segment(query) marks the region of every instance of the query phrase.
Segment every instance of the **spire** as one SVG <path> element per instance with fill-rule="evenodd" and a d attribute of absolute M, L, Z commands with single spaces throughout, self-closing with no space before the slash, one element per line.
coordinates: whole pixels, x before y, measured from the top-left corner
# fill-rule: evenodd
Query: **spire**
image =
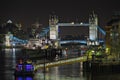
<path fill-rule="evenodd" d="M 12 21 L 10 20 L 8 20 L 7 23 L 12 23 Z"/>

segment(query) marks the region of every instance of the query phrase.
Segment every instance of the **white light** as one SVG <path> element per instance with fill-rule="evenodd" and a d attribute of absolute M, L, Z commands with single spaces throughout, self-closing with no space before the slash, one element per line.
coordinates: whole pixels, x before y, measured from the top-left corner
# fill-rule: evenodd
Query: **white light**
<path fill-rule="evenodd" d="M 74 22 L 70 23 L 73 24 L 74 24 Z"/>
<path fill-rule="evenodd" d="M 84 24 L 82 22 L 79 24 Z"/>
<path fill-rule="evenodd" d="M 99 45 L 99 42 L 97 41 L 96 40 L 95 45 Z"/>
<path fill-rule="evenodd" d="M 96 52 L 94 51 L 93 49 L 92 53 Z"/>
<path fill-rule="evenodd" d="M 92 45 L 95 45 L 94 41 L 93 43 L 92 41 Z"/>
<path fill-rule="evenodd" d="M 50 35 L 50 39 L 56 39 L 56 35 Z"/>
<path fill-rule="evenodd" d="M 14 46 L 15 46 L 15 43 L 11 44 Z"/>
<path fill-rule="evenodd" d="M 7 23 L 12 23 L 12 21 L 10 20 L 8 20 Z"/>

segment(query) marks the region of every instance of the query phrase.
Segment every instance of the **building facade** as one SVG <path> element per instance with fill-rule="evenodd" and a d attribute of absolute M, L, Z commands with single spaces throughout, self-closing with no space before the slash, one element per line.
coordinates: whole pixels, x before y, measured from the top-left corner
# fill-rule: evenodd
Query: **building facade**
<path fill-rule="evenodd" d="M 120 14 L 116 14 L 118 15 L 113 15 L 112 19 L 109 21 L 107 25 L 108 25 L 106 28 L 107 32 L 106 39 L 106 43 L 111 46 L 111 55 L 112 53 L 115 57 L 119 58 L 120 56 Z"/>

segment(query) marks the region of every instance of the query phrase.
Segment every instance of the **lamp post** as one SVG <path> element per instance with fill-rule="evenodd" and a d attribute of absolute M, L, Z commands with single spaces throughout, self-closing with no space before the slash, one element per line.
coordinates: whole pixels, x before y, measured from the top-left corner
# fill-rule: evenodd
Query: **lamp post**
<path fill-rule="evenodd" d="M 44 67 L 43 70 L 44 76 L 44 80 L 45 80 L 45 63 L 46 59 L 45 61 L 46 55 L 46 51 L 43 47 L 42 50 L 43 52 L 44 56 L 43 54 L 44 59 L 43 63 Z M 46 45 L 45 44 L 45 40 L 42 40 L 42 46 Z"/>
<path fill-rule="evenodd" d="M 45 67 L 46 69 L 45 64 L 46 59 L 45 61 L 46 56 L 46 52 L 44 48 L 44 72 L 43 70 L 44 74 L 44 80 L 45 80 L 45 72 L 46 70 Z"/>
<path fill-rule="evenodd" d="M 46 71 L 46 67 L 45 63 L 46 63 L 47 51 L 48 53 L 46 46 L 48 43 L 47 39 L 42 41 L 44 47 L 43 47 L 44 59 L 44 67 L 43 71 L 44 75 L 44 80 L 47 78 L 45 78 L 46 74 L 45 76 Z"/>

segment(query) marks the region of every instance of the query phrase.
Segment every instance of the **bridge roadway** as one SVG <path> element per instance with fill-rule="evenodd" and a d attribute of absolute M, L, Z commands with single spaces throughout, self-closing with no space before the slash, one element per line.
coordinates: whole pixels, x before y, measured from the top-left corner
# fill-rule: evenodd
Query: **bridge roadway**
<path fill-rule="evenodd" d="M 69 64 L 71 64 L 79 62 L 83 62 L 87 60 L 87 57 L 86 56 L 82 56 L 82 57 L 73 58 L 69 59 L 60 60 L 48 63 L 42 64 L 38 64 L 34 65 L 34 70 L 48 68 L 58 66 Z"/>

